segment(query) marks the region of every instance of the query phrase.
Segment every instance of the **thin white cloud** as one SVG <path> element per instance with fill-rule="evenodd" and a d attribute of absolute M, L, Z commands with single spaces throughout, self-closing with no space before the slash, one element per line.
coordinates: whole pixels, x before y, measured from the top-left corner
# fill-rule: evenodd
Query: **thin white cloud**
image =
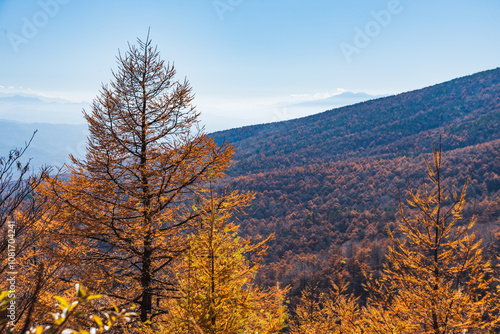
<path fill-rule="evenodd" d="M 199 106 L 199 110 L 209 110 L 213 111 L 218 110 L 218 113 L 223 114 L 230 113 L 232 114 L 236 112 L 240 114 L 251 111 L 251 113 L 246 116 L 252 118 L 256 115 L 254 114 L 261 112 L 268 113 L 270 109 L 282 109 L 289 106 L 303 102 L 307 102 L 326 99 L 333 96 L 339 95 L 347 91 L 341 88 L 339 88 L 332 92 L 322 92 L 303 94 L 292 94 L 284 96 L 238 99 L 232 99 L 212 97 L 206 97 L 198 95 L 194 102 Z"/>
<path fill-rule="evenodd" d="M 16 86 L 8 86 L 0 85 L 0 93 L 11 94 L 9 95 L 16 94 L 29 95 L 35 97 L 66 100 L 67 101 L 77 103 L 88 103 L 84 101 L 89 101 L 88 94 L 81 92 L 54 91 L 42 91 L 34 90 L 30 88 L 25 88 L 22 86 L 14 87 Z"/>
<path fill-rule="evenodd" d="M 347 92 L 354 93 L 363 93 L 351 91 L 341 88 L 337 88 L 336 90 L 328 92 L 322 92 L 303 94 L 292 94 L 284 96 L 267 97 L 263 98 L 229 99 L 222 97 L 210 97 L 197 95 L 195 102 L 202 114 L 202 117 L 211 124 L 216 124 L 216 120 L 224 119 L 226 123 L 217 122 L 218 126 L 209 126 L 210 130 L 219 130 L 226 128 L 245 125 L 282 121 L 306 116 L 325 111 L 325 110 L 349 104 L 349 100 L 329 101 L 327 99 Z M 301 105 L 304 101 L 307 105 Z M 230 122 L 232 126 L 225 124 Z M 321 103 L 323 99 L 326 103 Z M 369 93 L 364 94 L 374 95 Z"/>

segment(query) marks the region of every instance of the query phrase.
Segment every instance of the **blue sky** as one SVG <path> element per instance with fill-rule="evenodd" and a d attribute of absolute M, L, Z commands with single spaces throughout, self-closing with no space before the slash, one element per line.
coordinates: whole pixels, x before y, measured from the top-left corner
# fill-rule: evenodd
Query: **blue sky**
<path fill-rule="evenodd" d="M 90 101 L 98 92 L 101 83 L 110 82 L 110 68 L 115 68 L 118 50 L 127 50 L 127 42 L 135 43 L 136 37 L 144 38 L 150 26 L 152 41 L 158 45 L 163 59 L 173 61 L 180 77 L 187 76 L 196 94 L 195 102 L 202 114 L 213 116 L 212 120 L 233 119 L 227 126 L 258 122 L 287 104 L 323 98 L 345 91 L 389 94 L 412 90 L 500 66 L 500 0 L 302 0 L 108 0 L 95 1 L 61 0 L 0 0 L 0 92 L 27 92 L 79 101 Z"/>

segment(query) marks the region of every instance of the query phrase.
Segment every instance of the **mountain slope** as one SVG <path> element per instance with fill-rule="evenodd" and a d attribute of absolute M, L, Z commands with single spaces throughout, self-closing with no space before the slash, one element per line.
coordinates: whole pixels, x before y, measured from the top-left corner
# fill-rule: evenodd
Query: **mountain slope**
<path fill-rule="evenodd" d="M 243 234 L 256 238 L 274 234 L 260 282 L 271 285 L 277 282 L 292 285 L 292 294 L 297 295 L 308 281 L 314 280 L 328 284 L 332 271 L 339 270 L 345 262 L 352 288 L 359 295 L 363 295 L 361 270 L 380 267 L 387 238 L 387 228 L 393 226 L 397 216 L 399 190 L 404 198 L 408 182 L 419 186 L 425 174 L 425 165 L 421 154 L 432 151 L 432 144 L 442 136 L 444 155 L 444 171 L 448 186 L 461 186 L 470 175 L 472 180 L 468 189 L 468 197 L 477 203 L 475 211 L 478 215 L 477 234 L 485 239 L 485 246 L 500 249 L 500 233 L 495 234 L 500 222 L 500 101 L 500 68 L 483 72 L 419 90 L 357 104 L 290 121 L 253 126 L 213 133 L 217 142 L 228 141 L 235 145 L 234 164 L 228 174 L 227 181 L 231 188 L 255 192 L 256 198 L 240 219 Z M 473 213 L 473 205 L 467 208 L 468 215 Z"/>
<path fill-rule="evenodd" d="M 329 161 L 336 161 L 348 157 L 371 156 L 395 156 L 403 154 L 415 154 L 422 150 L 429 151 L 431 142 L 443 134 L 443 141 L 446 149 L 460 148 L 500 138 L 500 115 L 499 111 L 500 87 L 500 69 L 483 72 L 419 90 L 369 101 L 307 117 L 288 121 L 247 127 L 214 133 L 214 138 L 219 142 L 226 140 L 235 145 L 235 164 L 231 176 Z"/>

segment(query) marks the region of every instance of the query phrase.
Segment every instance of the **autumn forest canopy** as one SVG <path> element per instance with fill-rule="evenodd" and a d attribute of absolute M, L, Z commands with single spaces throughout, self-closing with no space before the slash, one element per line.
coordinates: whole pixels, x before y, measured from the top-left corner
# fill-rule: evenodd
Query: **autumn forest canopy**
<path fill-rule="evenodd" d="M 0 160 L 0 215 L 4 237 L 0 243 L 2 254 L 0 308 L 0 331 L 14 333 L 452 333 L 500 333 L 500 69 L 486 71 L 416 91 L 370 101 L 295 120 L 238 128 L 206 135 L 189 81 L 178 78 L 173 64 L 163 60 L 149 36 L 118 55 L 112 81 L 104 85 L 84 115 L 90 131 L 85 158 L 71 157 L 70 165 L 47 167 L 31 173 L 25 147 L 6 152 Z"/>

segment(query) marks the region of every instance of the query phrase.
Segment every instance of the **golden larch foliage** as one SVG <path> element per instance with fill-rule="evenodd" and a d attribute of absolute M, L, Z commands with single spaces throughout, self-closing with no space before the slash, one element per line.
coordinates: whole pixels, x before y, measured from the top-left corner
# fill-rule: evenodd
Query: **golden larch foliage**
<path fill-rule="evenodd" d="M 90 132 L 86 157 L 81 159 L 72 158 L 73 165 L 68 166 L 57 176 L 48 180 L 41 192 L 52 199 L 51 223 L 62 253 L 72 255 L 65 280 L 83 283 L 97 293 L 104 293 L 118 306 L 138 304 L 141 321 L 145 322 L 166 312 L 162 302 L 169 298 L 175 289 L 168 266 L 187 249 L 186 235 L 199 213 L 191 208 L 195 194 L 206 186 L 208 175 L 214 179 L 222 178 L 232 156 L 232 148 L 225 144 L 219 146 L 198 127 L 198 113 L 192 103 L 193 95 L 188 82 L 175 80 L 175 68 L 160 59 L 157 49 L 153 47 L 149 35 L 145 42 L 138 40 L 138 46 L 130 46 L 128 51 L 118 57 L 118 70 L 113 73 L 114 80 L 108 85 L 103 86 L 99 96 L 93 102 L 90 112 L 85 113 Z"/>

